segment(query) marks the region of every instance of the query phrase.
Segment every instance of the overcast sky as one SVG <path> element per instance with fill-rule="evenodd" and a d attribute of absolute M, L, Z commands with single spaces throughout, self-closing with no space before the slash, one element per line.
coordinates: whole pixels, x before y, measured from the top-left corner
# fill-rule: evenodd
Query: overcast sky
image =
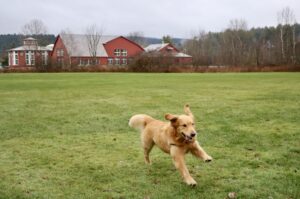
<path fill-rule="evenodd" d="M 239 18 L 245 19 L 248 23 L 248 27 L 256 27 L 273 26 L 277 24 L 277 12 L 288 5 L 294 11 L 297 21 L 300 22 L 300 0 L 25 0 L 2 0 L 0 12 L 0 34 L 13 33 L 21 33 L 21 27 L 32 19 L 41 19 L 47 27 L 49 33 L 57 34 L 62 30 L 68 28 L 74 33 L 84 33 L 85 27 L 91 24 L 96 24 L 104 27 L 105 34 L 118 35 L 126 35 L 130 32 L 137 31 L 143 32 L 145 36 L 158 37 L 168 34 L 174 37 L 181 37 L 186 38 L 190 37 L 192 33 L 202 29 L 209 31 L 223 31 L 228 25 L 230 19 Z"/>

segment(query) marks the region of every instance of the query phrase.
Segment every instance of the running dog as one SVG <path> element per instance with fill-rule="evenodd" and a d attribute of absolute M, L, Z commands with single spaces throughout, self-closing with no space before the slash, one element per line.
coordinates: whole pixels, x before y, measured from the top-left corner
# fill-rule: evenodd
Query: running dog
<path fill-rule="evenodd" d="M 185 105 L 184 110 L 185 114 L 181 115 L 166 114 L 164 118 L 170 122 L 164 122 L 153 118 L 145 114 L 138 114 L 131 117 L 129 121 L 129 126 L 141 131 L 141 138 L 142 144 L 144 151 L 144 159 L 147 164 L 150 164 L 149 154 L 154 145 L 156 145 L 163 151 L 171 155 L 173 162 L 175 166 L 179 171 L 182 177 L 186 184 L 194 186 L 198 183 L 193 179 L 188 170 L 185 163 L 184 156 L 186 153 L 191 152 L 195 156 L 207 162 L 212 161 L 212 157 L 207 154 L 199 144 L 196 139 L 197 135 L 195 128 L 195 124 L 194 117 L 190 109 L 189 105 Z"/>

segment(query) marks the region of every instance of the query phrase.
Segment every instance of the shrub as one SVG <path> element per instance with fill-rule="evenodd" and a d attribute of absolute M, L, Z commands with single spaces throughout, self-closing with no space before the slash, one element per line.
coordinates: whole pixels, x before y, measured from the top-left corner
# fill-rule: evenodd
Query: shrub
<path fill-rule="evenodd" d="M 170 72 L 170 69 L 173 64 L 174 66 L 174 57 L 171 56 L 154 53 L 144 53 L 140 55 L 135 57 L 130 63 L 129 66 L 129 71 L 134 72 Z"/>

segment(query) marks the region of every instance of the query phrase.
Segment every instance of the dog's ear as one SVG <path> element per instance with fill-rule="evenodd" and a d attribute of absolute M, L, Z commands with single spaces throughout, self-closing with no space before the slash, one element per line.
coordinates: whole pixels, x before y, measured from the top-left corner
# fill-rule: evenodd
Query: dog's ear
<path fill-rule="evenodd" d="M 167 113 L 166 115 L 165 113 L 165 119 L 171 121 L 171 123 L 176 123 L 176 122 L 178 118 L 177 116 Z"/>
<path fill-rule="evenodd" d="M 194 116 L 190 109 L 190 107 L 187 103 L 184 107 L 184 110 L 185 114 L 193 118 L 194 120 Z"/>

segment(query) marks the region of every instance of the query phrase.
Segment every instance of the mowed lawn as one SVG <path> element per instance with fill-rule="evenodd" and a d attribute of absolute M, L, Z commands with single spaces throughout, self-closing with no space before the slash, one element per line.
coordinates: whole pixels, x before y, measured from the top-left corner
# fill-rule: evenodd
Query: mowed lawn
<path fill-rule="evenodd" d="M 239 198 L 300 198 L 300 73 L 186 74 L 75 73 L 63 73 L 59 74 L 0 74 L 0 198 L 151 198 L 214 198 L 221 199 L 226 198 L 229 192 L 236 192 Z M 199 186 L 193 188 L 185 185 L 168 155 L 155 148 L 150 155 L 153 165 L 144 165 L 139 133 L 128 127 L 128 119 L 135 113 L 145 113 L 163 120 L 165 113 L 179 114 L 183 112 L 184 103 L 189 103 L 197 119 L 196 126 L 199 133 L 198 139 L 202 146 L 215 160 L 208 164 L 187 154 L 186 160 L 188 167 Z"/>

